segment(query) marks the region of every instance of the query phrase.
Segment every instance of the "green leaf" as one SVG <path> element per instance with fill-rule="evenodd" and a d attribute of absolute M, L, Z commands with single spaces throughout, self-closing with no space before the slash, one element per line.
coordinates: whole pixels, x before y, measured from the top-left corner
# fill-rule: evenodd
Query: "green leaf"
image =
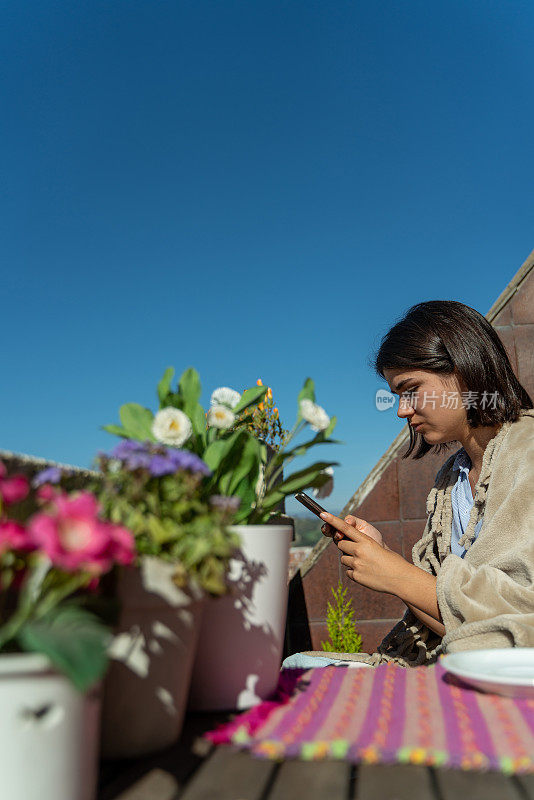
<path fill-rule="evenodd" d="M 113 424 L 102 426 L 102 430 L 110 433 L 124 438 L 128 438 L 128 433 L 123 427 Z"/>
<path fill-rule="evenodd" d="M 258 404 L 261 402 L 267 393 L 268 387 L 262 386 L 256 386 L 245 390 L 242 395 L 240 400 L 233 410 L 236 415 L 240 413 L 250 406 Z"/>
<path fill-rule="evenodd" d="M 22 589 L 20 593 L 20 607 L 30 608 L 36 601 L 43 592 L 43 584 L 45 580 L 50 574 L 52 564 L 50 560 L 46 558 L 40 558 L 35 564 L 27 573 L 26 578 L 23 583 Z"/>
<path fill-rule="evenodd" d="M 203 455 L 203 459 L 212 472 L 216 472 L 224 458 L 232 448 L 235 441 L 240 434 L 240 431 L 236 431 L 229 438 L 218 438 L 211 442 L 206 449 Z"/>
<path fill-rule="evenodd" d="M 184 401 L 181 395 L 177 393 L 174 393 L 169 391 L 166 397 L 166 407 L 173 407 L 183 411 L 184 405 Z"/>
<path fill-rule="evenodd" d="M 324 434 L 324 431 L 316 435 L 313 439 L 296 446 L 292 449 L 285 452 L 281 452 L 277 454 L 277 462 L 281 463 L 290 458 L 292 459 L 303 455 L 312 447 L 321 444 L 344 444 L 341 441 L 327 438 Z"/>
<path fill-rule="evenodd" d="M 59 671 L 63 672 L 73 683 L 79 691 L 84 692 L 104 675 L 107 664 L 106 650 L 110 637 L 108 629 L 92 614 L 74 605 L 66 605 L 55 609 L 40 619 L 27 624 L 22 628 L 18 636 L 19 643 L 25 651 L 44 653 Z"/>
<path fill-rule="evenodd" d="M 151 411 L 136 403 L 129 403 L 121 406 L 119 414 L 123 426 L 126 431 L 128 437 L 139 440 L 154 440 L 151 428 L 154 416 Z"/>
<path fill-rule="evenodd" d="M 254 512 L 254 505 L 256 501 L 255 485 L 245 478 L 236 488 L 233 495 L 240 498 L 241 502 L 240 506 L 235 517 L 235 524 L 239 524 L 247 522 L 249 518 Z"/>
<path fill-rule="evenodd" d="M 234 470 L 235 464 L 239 462 L 246 437 L 250 435 L 245 429 L 239 429 L 229 434 L 225 433 L 220 436 L 207 447 L 202 458 L 216 476 L 218 481 L 227 475 L 226 483 L 230 481 L 228 474 Z M 218 488 L 224 488 L 220 484 Z"/>
<path fill-rule="evenodd" d="M 171 383 L 175 373 L 174 367 L 168 367 L 165 371 L 162 378 L 158 384 L 157 388 L 157 392 L 161 407 L 165 406 L 167 395 L 169 394 L 170 390 Z"/>
<path fill-rule="evenodd" d="M 233 495 L 237 487 L 244 478 L 248 477 L 248 482 L 255 486 L 259 475 L 259 470 L 262 456 L 262 452 L 260 443 L 252 434 L 248 434 L 241 455 L 241 459 L 233 471 L 227 491 L 229 497 Z"/>
<path fill-rule="evenodd" d="M 328 427 L 324 431 L 319 434 L 323 436 L 325 440 L 329 438 L 333 431 L 337 423 L 337 416 L 333 416 L 330 420 Z M 344 442 L 335 442 L 341 444 Z"/>
<path fill-rule="evenodd" d="M 186 407 L 198 404 L 201 394 L 201 388 L 200 379 L 198 373 L 194 368 L 191 367 L 184 371 L 179 381 L 179 391 L 183 398 Z"/>
<path fill-rule="evenodd" d="M 297 423 L 302 417 L 300 410 L 300 402 L 304 399 L 308 399 L 315 402 L 315 387 L 314 382 L 311 378 L 307 378 L 304 383 L 303 387 L 299 393 L 297 400 Z"/>
<path fill-rule="evenodd" d="M 200 537 L 191 543 L 187 552 L 187 557 L 183 559 L 186 567 L 200 562 L 210 553 L 211 545 L 210 541 L 209 541 L 204 538 Z"/>
<path fill-rule="evenodd" d="M 177 526 L 171 519 L 161 519 L 151 514 L 149 514 L 146 520 L 149 532 L 152 538 L 158 545 L 162 545 L 176 538 L 177 534 Z"/>
<path fill-rule="evenodd" d="M 227 496 L 231 495 L 230 487 L 236 467 L 240 464 L 243 457 L 243 453 L 248 440 L 252 435 L 245 429 L 238 429 L 228 439 L 229 445 L 228 449 L 220 463 L 217 472 L 218 486 L 220 493 Z"/>
<path fill-rule="evenodd" d="M 195 435 L 201 438 L 204 444 L 205 444 L 207 437 L 207 426 L 205 413 L 201 405 L 197 404 L 191 405 L 185 404 L 185 412 L 191 421 L 193 429 Z"/>
<path fill-rule="evenodd" d="M 201 394 L 201 387 L 199 375 L 194 368 L 189 368 L 183 372 L 179 382 L 179 397 L 181 401 L 181 409 L 189 418 L 192 424 L 194 433 L 201 441 L 203 446 L 205 446 L 207 433 L 206 418 L 204 411 L 199 402 Z"/>
<path fill-rule="evenodd" d="M 287 478 L 282 483 L 278 484 L 267 492 L 262 503 L 263 509 L 270 509 L 274 507 L 286 496 L 316 485 L 317 478 L 319 478 L 319 485 L 325 482 L 323 476 L 319 477 L 323 470 L 330 466 L 338 466 L 338 462 L 317 462 L 312 465 L 300 471 L 294 473 Z"/>

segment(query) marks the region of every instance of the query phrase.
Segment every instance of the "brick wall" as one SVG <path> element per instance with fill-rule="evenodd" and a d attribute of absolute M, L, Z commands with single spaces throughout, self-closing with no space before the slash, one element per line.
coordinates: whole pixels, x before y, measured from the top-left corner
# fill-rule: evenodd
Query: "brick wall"
<path fill-rule="evenodd" d="M 327 602 L 331 599 L 331 587 L 336 587 L 340 577 L 353 600 L 358 631 L 362 634 L 364 652 L 373 652 L 383 637 L 403 614 L 405 605 L 394 596 L 378 593 L 360 586 L 347 578 L 339 562 L 339 553 L 333 545 L 325 540 L 316 546 L 292 583 L 288 619 L 289 652 L 306 648 L 303 643 L 314 649 L 321 649 L 320 641 L 327 638 L 326 615 Z M 381 531 L 389 547 L 410 559 L 413 545 L 423 532 L 426 516 L 426 499 L 437 471 L 448 455 L 428 455 L 420 461 L 405 460 L 401 457 L 406 448 L 404 444 L 382 458 L 377 482 L 366 480 L 362 486 L 364 498 L 359 500 L 359 491 L 345 507 L 343 514 L 352 513 L 370 522 Z M 534 252 L 525 263 L 487 315 L 496 328 L 508 352 L 512 365 L 522 384 L 534 400 Z M 375 483 L 369 492 L 365 490 L 365 483 Z"/>

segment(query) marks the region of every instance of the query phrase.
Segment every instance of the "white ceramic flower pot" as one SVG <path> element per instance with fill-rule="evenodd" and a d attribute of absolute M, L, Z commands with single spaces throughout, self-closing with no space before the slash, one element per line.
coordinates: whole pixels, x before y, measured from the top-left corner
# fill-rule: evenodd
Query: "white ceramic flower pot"
<path fill-rule="evenodd" d="M 2 654 L 0 658 L 0 796 L 6 800 L 94 800 L 96 792 L 100 705 L 99 690 L 95 689 L 84 695 L 77 691 L 67 678 L 54 670 L 46 657 L 39 654 Z"/>
<path fill-rule="evenodd" d="M 122 609 L 111 650 L 111 663 L 104 685 L 104 699 L 102 713 L 102 755 L 107 758 L 134 757 L 157 751 L 174 743 L 180 735 L 186 706 L 196 645 L 200 628 L 203 599 L 201 595 L 179 589 L 172 580 L 173 565 L 153 557 L 144 557 L 140 568 L 128 567 L 120 571 L 118 594 Z"/>
<path fill-rule="evenodd" d="M 242 539 L 241 549 L 231 561 L 229 576 L 232 589 L 228 596 L 209 601 L 205 608 L 193 671 L 189 705 L 195 710 L 245 709 L 268 697 L 276 687 L 280 667 L 284 638 L 288 591 L 288 570 L 289 552 L 293 529 L 291 525 L 264 525 L 252 526 L 239 525 L 231 527 Z"/>

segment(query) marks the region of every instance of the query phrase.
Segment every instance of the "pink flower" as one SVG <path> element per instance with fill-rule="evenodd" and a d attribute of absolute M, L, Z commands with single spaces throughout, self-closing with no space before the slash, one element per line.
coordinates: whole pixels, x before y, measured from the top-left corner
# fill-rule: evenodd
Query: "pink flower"
<path fill-rule="evenodd" d="M 44 503 L 49 503 L 59 494 L 59 490 L 50 484 L 45 484 L 36 489 L 36 496 L 38 500 Z"/>
<path fill-rule="evenodd" d="M 0 474 L 0 496 L 6 505 L 10 505 L 21 501 L 25 499 L 29 492 L 29 483 L 26 477 L 21 474 L 14 475 L 10 478 L 5 477 Z M 5 466 L 4 473 L 5 475 Z"/>
<path fill-rule="evenodd" d="M 34 549 L 33 542 L 24 526 L 12 520 L 2 520 L 0 523 L 0 554 L 10 550 L 24 550 L 26 551 Z"/>
<path fill-rule="evenodd" d="M 130 552 L 127 547 L 127 534 L 133 551 L 133 536 L 125 530 L 99 519 L 99 506 L 94 496 L 86 491 L 73 497 L 69 497 L 65 494 L 58 494 L 54 499 L 54 506 L 46 512 L 38 513 L 31 518 L 29 525 L 29 531 L 36 545 L 44 551 L 54 565 L 71 572 L 81 569 L 97 576 L 108 571 L 116 560 L 127 564 Z"/>
<path fill-rule="evenodd" d="M 123 565 L 128 565 L 134 562 L 136 554 L 135 541 L 131 532 L 127 529 L 121 526 L 108 523 L 109 530 L 111 538 L 111 555 L 114 561 Z"/>

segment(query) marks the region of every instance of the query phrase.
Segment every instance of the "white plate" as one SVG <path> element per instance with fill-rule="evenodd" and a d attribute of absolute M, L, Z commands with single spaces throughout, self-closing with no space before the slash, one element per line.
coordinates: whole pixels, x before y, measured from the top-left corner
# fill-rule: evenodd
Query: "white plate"
<path fill-rule="evenodd" d="M 462 679 L 466 683 L 483 691 L 509 696 L 522 697 L 534 697 L 534 648 L 508 648 L 498 649 L 464 651 L 443 656 L 439 662 L 447 671 Z"/>

